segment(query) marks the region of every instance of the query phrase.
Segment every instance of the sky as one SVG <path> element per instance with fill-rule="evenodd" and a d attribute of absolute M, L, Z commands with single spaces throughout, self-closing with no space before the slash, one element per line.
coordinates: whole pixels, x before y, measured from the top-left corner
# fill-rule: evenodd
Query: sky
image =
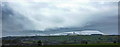
<path fill-rule="evenodd" d="M 48 2 L 44 1 L 40 2 L 38 1 L 32 2 L 30 1 L 20 0 L 17 2 L 2 2 L 0 9 L 1 7 L 2 9 L 2 16 L 0 16 L 2 20 L 2 34 L 3 36 L 16 35 L 21 35 L 26 34 L 24 30 L 37 30 L 44 31 L 49 29 L 64 28 L 73 28 L 92 29 L 99 30 L 104 33 L 107 34 L 118 34 L 118 2 L 103 2 L 105 1 L 99 2 L 91 2 L 87 1 L 83 2 L 67 1 L 52 1 Z M 27 32 L 28 36 L 29 34 L 30 36 L 31 32 Z M 33 34 L 35 33 L 32 33 L 32 35 Z"/>

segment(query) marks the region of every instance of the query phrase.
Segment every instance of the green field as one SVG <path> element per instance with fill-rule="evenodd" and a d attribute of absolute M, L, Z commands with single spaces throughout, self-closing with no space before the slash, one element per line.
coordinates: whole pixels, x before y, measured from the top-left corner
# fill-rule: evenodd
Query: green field
<path fill-rule="evenodd" d="M 120 45 L 119 40 L 120 42 L 119 36 L 115 35 L 101 35 L 103 36 L 95 35 L 74 35 L 70 36 L 27 36 L 13 37 L 5 37 L 2 39 L 3 43 L 4 46 L 2 47 L 118 47 L 118 42 Z M 42 41 L 39 43 L 37 42 Z M 38 45 L 40 44 L 43 46 Z"/>
<path fill-rule="evenodd" d="M 51 45 L 39 46 L 3 46 L 6 47 L 120 47 L 120 45 L 118 44 L 112 44 L 108 43 L 110 44 L 106 43 L 108 44 L 102 43 L 104 44 L 73 44 L 61 45 Z"/>

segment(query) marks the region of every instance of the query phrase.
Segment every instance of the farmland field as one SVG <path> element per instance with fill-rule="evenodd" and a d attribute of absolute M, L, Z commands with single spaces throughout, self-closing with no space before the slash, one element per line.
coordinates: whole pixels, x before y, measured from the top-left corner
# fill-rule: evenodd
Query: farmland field
<path fill-rule="evenodd" d="M 89 47 L 87 46 L 92 47 L 118 47 L 118 44 L 120 44 L 119 42 L 120 42 L 119 36 L 115 35 L 72 35 L 70 36 L 21 36 L 17 37 L 19 36 L 15 37 L 3 37 L 2 39 L 3 43 L 3 47 L 7 46 L 8 47 L 8 46 L 11 47 Z"/>
<path fill-rule="evenodd" d="M 67 44 L 69 45 L 51 45 L 39 46 L 3 46 L 6 47 L 120 47 L 120 45 L 118 44 L 71 44 L 73 45 L 69 44 L 71 45 Z"/>

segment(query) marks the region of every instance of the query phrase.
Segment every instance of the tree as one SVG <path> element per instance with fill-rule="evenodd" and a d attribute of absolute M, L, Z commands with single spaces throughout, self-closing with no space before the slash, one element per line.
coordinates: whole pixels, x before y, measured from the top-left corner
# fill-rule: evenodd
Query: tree
<path fill-rule="evenodd" d="M 42 44 L 41 40 L 40 40 L 37 42 L 38 46 L 41 46 Z"/>
<path fill-rule="evenodd" d="M 88 42 L 84 40 L 80 42 L 83 44 L 88 44 Z"/>
<path fill-rule="evenodd" d="M 113 41 L 113 43 L 117 43 L 117 41 Z"/>

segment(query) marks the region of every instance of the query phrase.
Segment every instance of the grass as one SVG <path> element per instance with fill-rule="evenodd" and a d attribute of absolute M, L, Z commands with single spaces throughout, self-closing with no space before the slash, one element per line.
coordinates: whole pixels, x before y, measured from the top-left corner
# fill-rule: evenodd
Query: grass
<path fill-rule="evenodd" d="M 51 45 L 39 46 L 3 46 L 6 47 L 120 47 L 120 45 L 118 44 L 106 44 L 102 43 L 104 44 L 71 44 L 59 45 Z"/>

